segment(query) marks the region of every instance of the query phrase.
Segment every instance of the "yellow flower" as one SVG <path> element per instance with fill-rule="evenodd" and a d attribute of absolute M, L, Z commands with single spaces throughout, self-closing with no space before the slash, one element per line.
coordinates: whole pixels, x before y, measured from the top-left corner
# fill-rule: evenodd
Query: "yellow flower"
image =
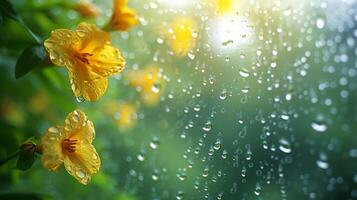
<path fill-rule="evenodd" d="M 82 97 L 86 100 L 91 101 L 96 101 L 103 95 L 107 88 L 108 82 L 107 77 L 113 74 L 121 72 L 124 68 L 125 62 L 118 49 L 111 45 L 111 36 L 107 33 L 97 29 L 95 25 L 84 23 L 78 24 L 77 31 L 73 31 L 65 29 L 58 29 L 51 32 L 51 37 L 44 42 L 44 45 L 49 54 L 51 60 L 55 65 L 64 66 L 67 68 L 73 93 L 77 97 Z"/>
<path fill-rule="evenodd" d="M 133 9 L 127 6 L 127 0 L 114 0 L 113 11 L 112 17 L 106 27 L 107 30 L 115 31 L 126 31 L 131 27 L 137 25 L 139 21 L 136 13 Z"/>
<path fill-rule="evenodd" d="M 134 71 L 129 72 L 126 76 L 126 78 L 131 86 L 137 88 L 141 95 L 143 102 L 148 106 L 153 106 L 157 104 L 159 102 L 160 98 L 160 94 L 163 90 L 164 84 L 161 72 L 157 66 L 150 66 L 152 67 L 147 67 L 146 69 Z"/>
<path fill-rule="evenodd" d="M 99 16 L 99 11 L 97 7 L 91 3 L 87 1 L 83 0 L 82 0 L 74 5 L 74 10 L 75 10 L 79 13 L 84 17 L 91 18 L 95 18 Z"/>
<path fill-rule="evenodd" d="M 49 104 L 49 100 L 48 96 L 45 92 L 41 91 L 36 93 L 30 98 L 29 104 L 28 106 L 30 110 L 34 113 L 39 114 L 37 113 L 42 113 L 46 111 L 48 111 Z"/>
<path fill-rule="evenodd" d="M 136 106 L 130 103 L 122 102 L 110 101 L 105 104 L 104 110 L 107 114 L 111 115 L 120 130 L 124 132 L 129 130 L 135 126 L 136 125 L 137 115 L 136 110 L 137 112 Z"/>
<path fill-rule="evenodd" d="M 128 130 L 134 127 L 135 126 L 137 117 L 136 110 L 135 106 L 131 104 L 127 103 L 124 103 L 119 105 L 118 111 L 114 117 L 120 129 L 124 131 Z"/>
<path fill-rule="evenodd" d="M 51 171 L 57 171 L 63 162 L 68 173 L 77 179 L 81 183 L 86 185 L 90 182 L 91 176 L 99 171 L 101 161 L 92 143 L 92 142 L 95 137 L 95 132 L 93 124 L 81 110 L 75 110 L 68 115 L 65 121 L 65 125 L 63 126 L 50 127 L 41 139 L 42 155 L 42 165 Z"/>
<path fill-rule="evenodd" d="M 218 13 L 222 15 L 223 14 L 230 13 L 232 11 L 233 1 L 234 0 L 214 0 L 216 8 L 217 8 Z"/>
<path fill-rule="evenodd" d="M 196 23 L 191 19 L 187 17 L 182 17 L 184 18 L 179 18 L 173 21 L 170 26 L 168 30 L 164 35 L 168 44 L 173 51 L 175 55 L 181 57 L 187 55 L 187 53 L 195 47 L 196 43 L 197 32 Z"/>

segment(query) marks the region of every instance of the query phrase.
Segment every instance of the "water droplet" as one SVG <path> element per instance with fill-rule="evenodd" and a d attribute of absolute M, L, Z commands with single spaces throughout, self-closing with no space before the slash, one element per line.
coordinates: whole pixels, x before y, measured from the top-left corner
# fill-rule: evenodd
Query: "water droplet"
<path fill-rule="evenodd" d="M 78 114 L 74 114 L 72 117 L 73 122 L 78 123 L 79 122 L 79 118 Z"/>
<path fill-rule="evenodd" d="M 227 97 L 227 91 L 225 90 L 223 90 L 220 95 L 219 97 L 221 100 L 225 100 Z"/>
<path fill-rule="evenodd" d="M 144 161 L 145 159 L 144 155 L 140 153 L 140 154 L 137 155 L 137 159 L 140 161 Z"/>
<path fill-rule="evenodd" d="M 291 153 L 292 150 L 291 147 L 290 143 L 286 140 L 284 139 L 280 139 L 279 141 L 280 145 L 279 148 L 282 152 L 287 153 Z"/>
<path fill-rule="evenodd" d="M 193 107 L 194 111 L 198 112 L 199 110 L 200 112 L 201 106 L 198 104 L 197 104 Z"/>
<path fill-rule="evenodd" d="M 157 93 L 159 93 L 161 88 L 161 84 L 160 83 L 156 83 L 154 84 L 153 84 L 151 88 L 152 92 Z"/>
<path fill-rule="evenodd" d="M 188 57 L 192 60 L 196 59 L 195 58 L 195 55 L 189 52 L 188 55 Z"/>
<path fill-rule="evenodd" d="M 323 122 L 313 122 L 311 125 L 311 126 L 315 131 L 320 132 L 325 132 L 327 129 L 327 125 L 322 123 Z"/>
<path fill-rule="evenodd" d="M 326 161 L 321 160 L 317 160 L 316 162 L 317 166 L 321 168 L 322 169 L 326 169 L 330 166 L 329 165 Z"/>
<path fill-rule="evenodd" d="M 221 141 L 219 140 L 217 140 L 214 145 L 214 147 L 213 145 L 214 150 L 219 150 L 221 146 Z"/>
<path fill-rule="evenodd" d="M 206 167 L 203 171 L 202 176 L 204 177 L 208 177 L 209 173 L 209 169 L 207 168 Z"/>
<path fill-rule="evenodd" d="M 157 170 L 155 170 L 152 175 L 152 177 L 151 175 L 152 180 L 157 181 L 159 180 L 159 171 Z"/>
<path fill-rule="evenodd" d="M 202 128 L 203 130 L 207 132 L 211 131 L 212 127 L 212 125 L 211 121 L 207 121 Z"/>
<path fill-rule="evenodd" d="M 235 42 L 231 39 L 223 42 L 222 41 L 222 46 L 226 46 L 234 43 Z"/>
<path fill-rule="evenodd" d="M 260 185 L 257 185 L 255 190 L 254 193 L 255 195 L 259 196 L 261 193 L 261 189 Z"/>
<path fill-rule="evenodd" d="M 177 192 L 176 199 L 178 200 L 182 200 L 184 197 L 184 192 L 180 190 L 180 191 Z"/>
<path fill-rule="evenodd" d="M 281 114 L 280 118 L 281 116 L 281 119 L 285 120 L 289 120 L 290 116 L 289 118 L 289 115 L 285 114 Z"/>
<path fill-rule="evenodd" d="M 318 29 L 320 29 L 324 28 L 325 24 L 325 20 L 321 18 L 318 18 L 316 21 L 316 25 Z"/>
<path fill-rule="evenodd" d="M 178 179 L 181 181 L 183 181 L 187 178 L 187 174 L 184 172 L 179 172 L 177 175 Z"/>
<path fill-rule="evenodd" d="M 289 101 L 292 99 L 292 94 L 291 93 L 287 93 L 285 97 L 286 100 Z"/>
<path fill-rule="evenodd" d="M 241 89 L 242 93 L 247 94 L 249 91 L 249 87 L 245 86 L 247 87 L 244 87 Z"/>
<path fill-rule="evenodd" d="M 164 43 L 164 40 L 161 38 L 157 38 L 157 43 L 162 44 Z"/>
<path fill-rule="evenodd" d="M 50 127 L 48 130 L 49 132 L 54 133 L 59 133 L 59 132 L 58 128 L 54 127 Z"/>
<path fill-rule="evenodd" d="M 240 76 L 244 78 L 249 77 L 249 71 L 243 68 L 242 67 L 239 71 Z"/>
<path fill-rule="evenodd" d="M 223 150 L 221 158 L 222 157 L 224 159 L 226 159 L 228 154 L 226 150 Z"/>
<path fill-rule="evenodd" d="M 86 173 L 81 170 L 77 171 L 76 170 L 76 174 L 80 179 L 81 177 L 81 179 L 85 177 L 86 174 L 84 174 Z"/>
<path fill-rule="evenodd" d="M 82 96 L 78 96 L 77 98 L 76 96 L 76 101 L 79 103 L 81 103 L 85 101 L 84 97 Z"/>
<path fill-rule="evenodd" d="M 195 190 L 199 189 L 199 187 L 200 183 L 197 181 L 195 181 L 194 185 L 194 189 L 197 189 Z"/>
<path fill-rule="evenodd" d="M 154 139 L 153 137 L 150 143 L 150 147 L 153 149 L 157 149 L 160 143 L 158 139 L 159 138 L 154 137 Z"/>

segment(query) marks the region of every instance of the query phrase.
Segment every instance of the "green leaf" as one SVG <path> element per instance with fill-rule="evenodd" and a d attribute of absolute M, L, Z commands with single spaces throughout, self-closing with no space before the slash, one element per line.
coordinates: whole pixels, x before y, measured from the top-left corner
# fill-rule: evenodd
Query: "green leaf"
<path fill-rule="evenodd" d="M 24 200 L 22 199 L 31 200 L 49 200 L 54 198 L 48 197 L 50 196 L 40 194 L 32 193 L 8 193 L 6 194 L 0 194 L 0 199 L 5 200 Z"/>
<path fill-rule="evenodd" d="M 17 161 L 16 168 L 17 169 L 24 170 L 22 171 L 29 169 L 33 164 L 35 160 L 35 154 L 36 144 L 35 144 L 32 142 L 27 142 L 23 144 L 22 144 L 20 148 L 20 153 Z"/>
<path fill-rule="evenodd" d="M 19 22 L 21 21 L 21 19 L 13 7 L 11 3 L 7 0 L 0 0 L 0 11 L 3 17 L 7 17 Z"/>
<path fill-rule="evenodd" d="M 21 152 L 18 159 L 16 166 L 16 169 L 22 170 L 24 171 L 32 167 L 33 164 L 35 160 L 35 154 L 33 153 Z"/>
<path fill-rule="evenodd" d="M 37 67 L 41 67 L 46 65 L 46 61 L 47 55 L 45 50 L 43 46 L 38 45 L 34 45 L 26 48 L 22 53 L 18 59 L 16 64 L 15 71 L 15 78 L 19 78 L 23 76 L 33 69 Z"/>
<path fill-rule="evenodd" d="M 7 0 L 0 0 L 0 25 L 2 22 L 3 18 L 7 17 L 16 21 L 22 25 L 34 39 L 37 43 L 41 43 L 41 41 L 39 37 L 34 33 L 32 31 L 24 22 L 22 18 L 18 14 L 15 10 L 11 3 Z"/>

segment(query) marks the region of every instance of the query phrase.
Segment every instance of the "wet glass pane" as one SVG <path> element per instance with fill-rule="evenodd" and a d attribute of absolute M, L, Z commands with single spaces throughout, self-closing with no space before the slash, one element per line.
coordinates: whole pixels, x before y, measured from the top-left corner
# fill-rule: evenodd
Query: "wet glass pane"
<path fill-rule="evenodd" d="M 0 198 L 19 199 L 39 198 L 68 199 L 106 199 L 125 200 L 148 199 L 158 200 L 171 199 L 183 200 L 188 199 L 226 200 L 245 199 L 357 199 L 357 43 L 357 1 L 351 0 L 147 0 L 84 1 L 30 0 L 3 0 L 0 9 L 1 34 L 0 43 L 0 126 L 0 158 L 2 162 L 20 147 L 20 155 L 0 165 Z M 29 163 L 27 156 L 33 146 L 34 163 Z M 27 164 L 31 167 L 24 171 L 15 168 L 26 168 Z M 18 162 L 24 153 L 26 159 Z M 35 140 L 26 141 L 34 135 Z M 30 48 L 27 53 L 22 53 L 26 48 Z M 95 130 L 95 138 L 90 122 Z"/>

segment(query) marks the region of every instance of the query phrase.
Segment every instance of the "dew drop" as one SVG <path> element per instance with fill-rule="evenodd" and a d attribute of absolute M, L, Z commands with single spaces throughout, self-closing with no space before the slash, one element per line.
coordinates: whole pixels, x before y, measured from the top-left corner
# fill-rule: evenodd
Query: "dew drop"
<path fill-rule="evenodd" d="M 225 100 L 227 97 L 227 91 L 225 90 L 223 90 L 220 95 L 219 97 L 221 100 Z"/>
<path fill-rule="evenodd" d="M 85 177 L 85 173 L 81 170 L 77 171 L 76 170 L 76 174 L 80 179 L 81 177 L 81 179 Z"/>
<path fill-rule="evenodd" d="M 322 123 L 323 122 L 313 122 L 311 125 L 311 126 L 315 131 L 320 132 L 325 132 L 327 129 L 327 125 Z"/>
<path fill-rule="evenodd" d="M 59 132 L 58 128 L 54 127 L 50 127 L 48 130 L 49 132 L 54 133 L 59 133 Z"/>
<path fill-rule="evenodd" d="M 282 152 L 287 153 L 291 153 L 292 150 L 291 147 L 290 143 L 286 140 L 284 139 L 280 139 L 279 142 L 280 143 L 279 148 Z"/>
<path fill-rule="evenodd" d="M 226 159 L 228 154 L 226 150 L 223 150 L 222 155 L 222 157 L 221 155 L 222 159 Z"/>
<path fill-rule="evenodd" d="M 154 83 L 156 84 L 153 84 L 151 88 L 152 92 L 157 93 L 159 93 L 161 88 L 161 84 L 157 83 Z"/>
<path fill-rule="evenodd" d="M 160 143 L 158 139 L 159 138 L 154 137 L 154 139 L 153 137 L 150 143 L 150 147 L 153 149 L 157 149 Z"/>
<path fill-rule="evenodd" d="M 244 78 L 249 77 L 249 71 L 243 68 L 242 67 L 239 71 L 240 76 Z"/>
<path fill-rule="evenodd" d="M 317 160 L 316 162 L 317 166 L 321 168 L 322 169 L 326 169 L 330 166 L 329 165 L 326 161 L 321 160 Z"/>
<path fill-rule="evenodd" d="M 190 59 L 193 60 L 195 59 L 195 55 L 191 53 L 189 53 L 187 54 Z"/>
<path fill-rule="evenodd" d="M 197 112 L 200 111 L 201 107 L 199 104 L 196 104 L 193 108 L 193 110 Z"/>
<path fill-rule="evenodd" d="M 316 21 L 316 26 L 319 30 L 320 29 L 324 28 L 325 24 L 325 20 L 321 18 L 318 18 Z"/>
<path fill-rule="evenodd" d="M 79 103 L 81 103 L 85 101 L 84 97 L 82 96 L 78 96 L 77 98 L 76 96 L 76 101 Z"/>
<path fill-rule="evenodd" d="M 155 170 L 152 175 L 152 177 L 151 175 L 152 180 L 157 181 L 159 180 L 159 174 L 158 170 Z"/>
<path fill-rule="evenodd" d="M 249 87 L 243 87 L 241 90 L 242 93 L 247 94 L 249 91 Z"/>
<path fill-rule="evenodd" d="M 209 169 L 207 168 L 206 167 L 203 171 L 202 176 L 206 178 L 207 176 L 208 178 L 209 173 Z"/>
<path fill-rule="evenodd" d="M 207 121 L 202 128 L 203 130 L 207 132 L 211 131 L 212 127 L 212 125 L 211 121 Z"/>
<path fill-rule="evenodd" d="M 178 179 L 181 181 L 183 181 L 187 178 L 187 174 L 184 172 L 179 172 L 177 175 Z"/>
<path fill-rule="evenodd" d="M 180 190 L 180 191 L 177 192 L 176 197 L 177 200 L 182 200 L 184 197 L 184 192 Z"/>
<path fill-rule="evenodd" d="M 140 161 L 144 161 L 145 159 L 144 155 L 140 153 L 140 154 L 137 155 L 137 159 Z"/>
<path fill-rule="evenodd" d="M 258 196 L 261 194 L 261 189 L 260 185 L 257 185 L 255 189 L 254 194 Z"/>
<path fill-rule="evenodd" d="M 214 145 L 214 147 L 213 145 L 214 150 L 219 150 L 221 147 L 221 141 L 219 140 L 217 140 Z"/>

